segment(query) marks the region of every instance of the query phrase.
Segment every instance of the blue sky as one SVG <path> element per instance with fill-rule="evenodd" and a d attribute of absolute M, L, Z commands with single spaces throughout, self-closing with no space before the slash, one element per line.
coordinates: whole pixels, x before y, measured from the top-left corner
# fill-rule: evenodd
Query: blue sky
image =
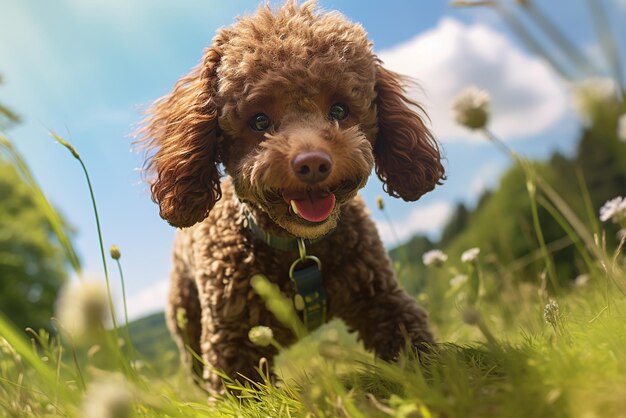
<path fill-rule="evenodd" d="M 0 89 L 0 101 L 18 112 L 25 122 L 8 132 L 33 169 L 46 194 L 78 230 L 76 243 L 88 275 L 102 277 L 95 225 L 86 186 L 77 163 L 46 133 L 49 128 L 70 140 L 80 152 L 91 173 L 103 225 L 105 243 L 121 246 L 132 317 L 163 307 L 174 230 L 158 217 L 158 207 L 152 203 L 136 169 L 142 165 L 141 156 L 131 152 L 130 133 L 141 119 L 141 112 L 149 103 L 169 91 L 175 81 L 195 65 L 218 27 L 231 24 L 236 16 L 256 9 L 258 1 L 78 0 L 4 0 L 0 17 L 0 71 L 6 82 Z M 435 238 L 457 200 L 472 204 L 483 189 L 494 186 L 508 161 L 480 137 L 455 127 L 449 109 L 451 97 L 465 85 L 474 84 L 491 91 L 494 105 L 493 128 L 520 153 L 541 159 L 556 150 L 570 152 L 580 127 L 569 106 L 569 88 L 547 65 L 522 47 L 490 9 L 454 9 L 442 0 L 363 2 L 343 0 L 319 0 L 324 9 L 338 9 L 349 18 L 364 25 L 381 57 L 391 69 L 416 77 L 423 88 L 411 94 L 424 104 L 432 119 L 434 132 L 443 144 L 449 181 L 416 203 L 407 203 L 386 198 L 387 206 L 403 240 L 416 232 L 428 233 Z M 589 17 L 587 0 L 554 0 L 537 2 L 593 61 L 604 66 Z M 626 0 L 603 0 L 618 31 L 618 39 L 626 39 L 626 30 L 615 23 L 626 20 Z M 375 197 L 382 194 L 380 184 L 373 176 L 362 194 L 373 209 Z M 394 243 L 387 226 L 381 222 L 381 234 L 389 246 Z M 374 208 L 374 218 L 383 220 Z"/>

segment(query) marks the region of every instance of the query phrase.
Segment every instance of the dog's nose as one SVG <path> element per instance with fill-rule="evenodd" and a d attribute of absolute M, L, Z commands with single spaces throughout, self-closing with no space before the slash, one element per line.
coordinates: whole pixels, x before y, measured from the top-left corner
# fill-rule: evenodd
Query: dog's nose
<path fill-rule="evenodd" d="M 297 177 L 302 181 L 309 184 L 319 183 L 328 177 L 332 170 L 332 159 L 328 153 L 321 151 L 313 151 L 297 154 L 292 161 L 292 168 Z"/>

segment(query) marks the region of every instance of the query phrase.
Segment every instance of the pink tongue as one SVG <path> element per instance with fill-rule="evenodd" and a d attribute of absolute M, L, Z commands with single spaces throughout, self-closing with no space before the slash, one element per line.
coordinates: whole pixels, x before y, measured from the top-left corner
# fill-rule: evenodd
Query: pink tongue
<path fill-rule="evenodd" d="M 324 197 L 318 196 L 313 196 L 310 198 L 299 199 L 299 200 L 294 199 L 293 201 L 297 209 L 299 215 L 306 220 L 312 222 L 321 222 L 327 219 L 331 214 L 335 204 L 335 195 L 331 193 Z"/>

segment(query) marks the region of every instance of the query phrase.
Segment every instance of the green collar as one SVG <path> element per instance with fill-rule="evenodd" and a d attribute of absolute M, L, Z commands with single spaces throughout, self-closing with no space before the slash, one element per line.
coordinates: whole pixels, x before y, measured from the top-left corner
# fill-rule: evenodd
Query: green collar
<path fill-rule="evenodd" d="M 274 249 L 285 251 L 294 251 L 298 250 L 298 237 L 282 237 L 271 234 L 258 225 L 249 210 L 244 209 L 245 225 L 252 233 L 255 237 Z M 314 244 L 323 240 L 328 235 L 324 235 L 314 239 L 303 239 L 305 245 Z"/>

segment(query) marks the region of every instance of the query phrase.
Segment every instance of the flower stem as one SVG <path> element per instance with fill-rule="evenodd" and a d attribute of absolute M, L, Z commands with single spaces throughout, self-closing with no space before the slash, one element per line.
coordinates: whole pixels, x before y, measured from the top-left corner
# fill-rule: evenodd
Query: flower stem
<path fill-rule="evenodd" d="M 56 141 L 69 150 L 74 157 L 79 161 L 85 176 L 90 194 L 92 206 L 95 218 L 100 249 L 106 283 L 108 303 L 112 320 L 114 341 L 111 346 L 119 360 L 121 367 L 127 372 L 133 375 L 133 370 L 117 347 L 117 343 L 119 340 L 119 334 L 118 325 L 114 308 L 110 283 L 102 235 L 102 231 L 96 202 L 95 195 L 87 168 L 79 154 L 73 146 L 55 133 L 51 132 Z"/>
<path fill-rule="evenodd" d="M 385 209 L 381 209 L 386 220 L 389 226 L 391 232 L 394 238 L 396 245 L 400 245 L 400 241 L 398 236 L 393 225 L 391 218 L 388 213 Z"/>
<path fill-rule="evenodd" d="M 113 303 L 109 277 L 105 253 L 99 216 L 96 203 L 95 196 L 88 171 L 84 163 L 80 157 L 77 158 L 83 170 L 88 186 L 92 203 L 97 229 L 99 243 L 101 255 L 105 277 L 107 290 L 108 301 L 111 314 L 113 327 L 116 340 L 118 335 L 117 330 L 118 326 Z"/>
<path fill-rule="evenodd" d="M 126 339 L 127 341 L 130 360 L 134 360 L 136 356 L 135 355 L 135 350 L 131 338 L 129 326 L 127 303 L 125 288 L 125 284 L 123 272 L 121 264 L 118 258 L 116 261 L 120 277 L 122 292 L 124 312 L 125 322 Z"/>
<path fill-rule="evenodd" d="M 536 196 L 535 185 L 534 180 L 531 184 L 527 183 L 527 186 L 529 194 L 534 228 L 547 269 L 548 276 L 555 290 L 559 290 L 560 286 L 559 286 L 553 261 L 548 251 L 542 229 L 540 224 Z"/>
<path fill-rule="evenodd" d="M 539 178 L 532 167 L 529 162 L 523 159 L 487 128 L 485 126 L 482 130 L 486 137 L 498 147 L 502 151 L 510 157 L 523 171 L 526 181 L 526 186 L 531 207 L 531 212 L 533 221 L 533 225 L 540 249 L 543 258 L 546 266 L 548 275 L 553 286 L 554 290 L 559 290 L 559 286 L 553 261 L 548 251 L 542 229 L 539 220 L 536 193 L 536 189 Z"/>

